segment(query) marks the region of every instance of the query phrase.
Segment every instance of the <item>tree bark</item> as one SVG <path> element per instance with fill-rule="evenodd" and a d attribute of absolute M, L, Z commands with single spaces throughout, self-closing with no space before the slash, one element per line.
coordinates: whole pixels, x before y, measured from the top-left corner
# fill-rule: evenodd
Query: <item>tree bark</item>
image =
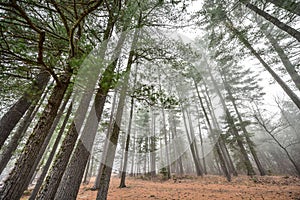
<path fill-rule="evenodd" d="M 51 168 L 48 175 L 44 181 L 44 185 L 40 189 L 36 198 L 37 199 L 54 199 L 55 195 L 63 174 L 66 167 L 75 144 L 78 137 L 78 131 L 80 131 L 82 125 L 85 118 L 86 113 L 88 109 L 93 92 L 93 90 L 88 90 L 84 95 L 80 102 L 78 109 L 75 114 L 75 118 L 72 122 L 61 145 L 60 149 L 54 160 Z"/>
<path fill-rule="evenodd" d="M 266 1 L 271 3 L 281 8 L 286 10 L 299 16 L 300 16 L 300 2 L 296 2 L 292 0 L 266 0 Z"/>
<path fill-rule="evenodd" d="M 275 17 L 274 17 L 260 9 L 256 6 L 250 3 L 247 2 L 249 1 L 241 0 L 240 0 L 242 3 L 246 5 L 246 7 L 247 7 L 253 11 L 257 14 L 261 16 L 272 23 L 273 24 L 280 29 L 284 31 L 293 37 L 298 41 L 300 42 L 300 32 L 284 23 L 279 20 Z"/>
<path fill-rule="evenodd" d="M 60 130 L 56 138 L 52 148 L 49 156 L 44 167 L 43 167 L 41 175 L 40 175 L 36 184 L 33 191 L 32 192 L 30 197 L 29 200 L 34 200 L 45 178 L 50 167 L 52 161 L 56 152 L 58 146 L 64 131 L 70 116 L 72 109 L 72 102 L 69 106 L 68 110 L 64 119 L 63 123 L 60 128 Z M 65 100 L 68 102 L 69 98 Z"/>
<path fill-rule="evenodd" d="M 8 137 L 13 129 L 19 121 L 23 116 L 32 103 L 36 102 L 37 101 L 41 98 L 42 92 L 46 86 L 50 78 L 49 72 L 41 71 L 36 77 L 31 87 L 28 92 L 25 92 L 21 98 L 8 110 L 1 119 L 0 122 L 0 149 L 1 149 L 5 141 Z"/>
<path fill-rule="evenodd" d="M 13 152 L 17 149 L 20 139 L 23 138 L 30 124 L 36 115 L 38 111 L 45 99 L 48 92 L 48 89 L 43 95 L 40 100 L 39 104 L 36 107 L 33 103 L 27 111 L 26 114 L 23 119 L 18 128 L 11 139 L 11 140 L 8 145 L 5 148 L 0 156 L 0 174 L 1 174 L 6 166 L 10 159 L 13 154 Z"/>
<path fill-rule="evenodd" d="M 288 57 L 285 53 L 284 51 L 279 45 L 277 41 L 271 34 L 266 32 L 261 26 L 260 28 L 261 30 L 269 41 L 273 47 L 274 49 L 277 53 L 284 66 L 286 70 L 290 76 L 292 80 L 298 89 L 299 91 L 300 89 L 300 77 L 295 68 L 295 67 L 290 61 Z"/>
<path fill-rule="evenodd" d="M 118 105 L 116 113 L 116 118 L 113 123 L 113 127 L 112 132 L 109 137 L 108 151 L 109 153 L 106 158 L 103 168 L 103 172 L 101 175 L 100 183 L 100 187 L 97 194 L 97 200 L 107 199 L 107 196 L 110 179 L 117 145 L 120 131 L 120 127 L 122 119 L 123 111 L 126 97 L 126 93 L 128 89 L 128 84 L 130 76 L 131 68 L 134 61 L 134 54 L 135 46 L 138 40 L 139 31 L 137 28 L 134 32 L 131 49 L 128 60 L 124 78 L 121 89 Z M 138 22 L 139 26 L 141 22 L 141 15 Z"/>
<path fill-rule="evenodd" d="M 39 120 L 27 142 L 11 173 L 4 183 L 4 187 L 0 190 L 0 199 L 19 199 L 22 195 L 28 184 L 28 177 L 32 177 L 31 171 L 34 164 L 35 159 L 38 154 L 49 131 L 54 120 L 66 90 L 69 84 L 71 76 L 71 72 L 61 76 L 60 79 L 60 84 L 57 84 L 54 88 L 46 106 Z"/>
<path fill-rule="evenodd" d="M 225 22 L 226 27 L 239 39 L 241 43 L 245 45 L 245 47 L 249 49 L 252 54 L 258 59 L 263 66 L 271 75 L 275 80 L 282 88 L 295 104 L 300 110 L 300 100 L 299 98 L 286 84 L 272 69 L 262 58 L 255 50 L 249 42 L 243 35 L 240 31 L 236 29 L 230 21 L 228 18 L 227 22 Z"/>
<path fill-rule="evenodd" d="M 86 164 L 90 155 L 90 153 L 97 130 L 98 124 L 101 118 L 106 98 L 113 81 L 114 70 L 117 64 L 123 43 L 124 43 L 126 34 L 122 33 L 121 37 L 118 42 L 112 62 L 107 67 L 103 73 L 99 83 L 99 87 L 95 96 L 95 99 L 93 103 L 92 108 L 87 118 L 87 122 L 84 128 L 81 136 L 76 146 L 77 137 L 81 127 L 77 127 L 78 121 L 75 119 L 72 123 L 70 128 L 64 140 L 60 150 L 55 160 L 51 170 L 45 181 L 45 183 L 41 189 L 37 198 L 38 199 L 59 199 L 63 198 L 72 199 L 76 199 L 77 194 L 79 189 Z M 105 33 L 111 32 L 114 26 L 114 16 L 110 16 L 107 23 L 107 27 Z M 80 105 L 83 111 L 78 112 L 79 116 L 87 112 L 89 103 L 85 107 L 82 102 Z M 107 44 L 101 47 L 101 52 L 99 57 L 104 58 L 105 52 L 107 48 Z M 108 34 L 104 34 L 104 42 L 111 36 Z M 88 95 L 89 102 L 94 90 L 91 90 L 91 96 Z M 95 87 L 95 83 L 92 83 L 92 87 Z M 82 118 L 79 123 L 82 124 Z"/>

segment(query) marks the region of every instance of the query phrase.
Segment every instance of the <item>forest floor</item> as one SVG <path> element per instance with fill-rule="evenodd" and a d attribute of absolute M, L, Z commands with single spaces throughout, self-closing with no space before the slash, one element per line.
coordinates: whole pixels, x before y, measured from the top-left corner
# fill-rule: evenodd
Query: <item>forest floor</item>
<path fill-rule="evenodd" d="M 270 199 L 277 200 L 283 200 L 287 199 L 300 200 L 300 179 L 292 176 L 267 176 L 261 177 L 257 176 L 253 177 L 242 176 L 234 177 L 232 182 L 227 182 L 224 177 L 208 175 L 210 176 L 198 177 L 186 177 L 181 179 L 164 181 L 157 180 L 153 181 L 142 178 L 137 178 L 127 177 L 126 182 L 127 188 L 119 188 L 120 179 L 114 176 L 111 180 L 108 197 L 108 200 L 138 200 L 142 199 L 157 200 L 188 200 L 225 199 L 223 200 L 232 199 L 260 199 L 265 200 Z M 89 190 L 93 185 L 93 178 L 90 184 L 81 186 L 77 199 L 78 200 L 96 200 L 97 191 Z M 21 199 L 27 199 L 26 197 Z"/>

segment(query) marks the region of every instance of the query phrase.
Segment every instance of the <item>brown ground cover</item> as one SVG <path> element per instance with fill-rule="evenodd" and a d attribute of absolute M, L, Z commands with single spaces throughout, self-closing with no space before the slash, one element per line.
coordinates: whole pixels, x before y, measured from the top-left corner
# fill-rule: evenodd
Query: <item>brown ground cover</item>
<path fill-rule="evenodd" d="M 300 179 L 295 177 L 281 176 L 268 176 L 262 177 L 256 176 L 252 178 L 245 176 L 234 177 L 231 183 L 227 182 L 224 177 L 208 175 L 210 176 L 198 177 L 186 177 L 182 179 L 164 181 L 156 180 L 153 181 L 128 177 L 126 183 L 128 187 L 123 189 L 118 188 L 120 179 L 116 177 L 112 178 L 109 191 L 108 200 L 141 200 L 145 199 L 154 200 L 188 200 L 225 199 L 245 199 L 249 200 L 258 199 L 267 200 L 265 199 L 282 200 L 289 199 L 300 200 Z M 96 198 L 97 191 L 92 191 L 89 189 L 93 186 L 93 181 L 88 185 L 82 185 L 77 200 L 95 200 Z M 24 200 L 27 199 L 25 196 Z"/>

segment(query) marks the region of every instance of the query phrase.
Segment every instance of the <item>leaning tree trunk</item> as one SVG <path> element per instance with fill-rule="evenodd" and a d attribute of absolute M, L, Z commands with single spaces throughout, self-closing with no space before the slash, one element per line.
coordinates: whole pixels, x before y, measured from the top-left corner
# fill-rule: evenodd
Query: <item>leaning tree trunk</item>
<path fill-rule="evenodd" d="M 9 143 L 3 150 L 3 151 L 0 156 L 0 174 L 2 173 L 10 159 L 13 154 L 13 152 L 17 149 L 19 142 L 24 136 L 29 126 L 36 115 L 38 111 L 45 99 L 48 92 L 48 89 L 43 95 L 40 100 L 39 104 L 37 106 L 33 104 L 30 107 L 27 111 L 26 114 L 23 119 L 16 131 L 12 137 L 10 142 Z"/>
<path fill-rule="evenodd" d="M 72 102 L 69 106 L 68 110 L 65 117 L 62 125 L 61 126 L 52 148 L 49 156 L 47 159 L 45 166 L 43 167 L 41 175 L 40 175 L 36 184 L 33 191 L 32 192 L 30 197 L 29 200 L 34 200 L 45 178 L 50 167 L 52 161 L 56 152 L 58 146 L 64 131 L 68 121 L 71 114 L 72 108 Z M 67 100 L 69 100 L 68 98 Z"/>
<path fill-rule="evenodd" d="M 228 164 L 228 168 L 230 172 L 231 173 L 235 176 L 238 176 L 238 174 L 233 163 L 232 159 L 225 142 L 224 138 L 221 136 L 219 141 L 221 150 L 222 150 L 223 154 L 227 164 Z M 214 112 L 212 109 L 213 107 L 211 98 L 210 98 L 206 83 L 205 83 L 204 79 L 203 81 L 205 89 L 205 93 L 204 98 L 206 102 L 208 109 L 209 112 L 212 119 L 212 123 L 215 128 L 221 132 L 221 128 L 220 127 L 217 119 Z"/>
<path fill-rule="evenodd" d="M 106 100 L 109 90 L 113 83 L 113 79 L 114 71 L 117 65 L 118 58 L 120 54 L 120 50 L 125 40 L 126 34 L 122 33 L 121 37 L 116 48 L 116 53 L 114 56 L 115 60 L 109 65 L 103 74 L 99 84 L 100 86 L 95 97 L 94 104 L 93 108 L 90 113 L 87 120 L 88 122 L 84 128 L 82 135 L 79 140 L 75 147 L 74 152 L 64 173 L 54 198 L 58 200 L 63 198 L 72 199 L 76 199 L 87 162 L 93 145 L 94 139 L 96 135 L 99 122 L 100 122 Z M 128 29 L 124 25 L 124 30 Z"/>
<path fill-rule="evenodd" d="M 72 88 L 69 88 L 69 89 L 65 95 L 65 99 L 56 115 L 56 116 L 53 122 L 46 138 L 43 143 L 42 147 L 40 149 L 38 154 L 35 159 L 34 164 L 32 168 L 32 171 L 29 173 L 31 176 L 32 177 L 28 176 L 28 180 L 27 181 L 29 185 L 34 179 L 36 174 L 40 169 L 40 167 L 42 164 L 41 160 L 45 154 L 45 151 L 48 146 L 50 141 L 57 126 L 65 110 L 65 108 L 72 94 Z"/>
<path fill-rule="evenodd" d="M 272 70 L 272 69 L 262 58 L 255 50 L 249 42 L 243 35 L 240 31 L 235 28 L 232 23 L 228 20 L 229 21 L 225 22 L 226 27 L 239 39 L 241 43 L 245 45 L 245 47 L 249 49 L 252 54 L 258 59 L 263 66 L 271 75 L 282 88 L 300 110 L 300 100 L 299 98 L 287 85 L 276 73 L 276 72 Z"/>
<path fill-rule="evenodd" d="M 46 86 L 50 78 L 49 72 L 41 71 L 36 77 L 31 87 L 28 92 L 25 92 L 21 98 L 8 110 L 1 119 L 0 122 L 0 150 L 3 145 L 6 139 L 7 139 L 11 132 L 19 121 L 23 116 L 32 103 L 34 103 L 40 99 L 42 94 L 42 92 Z"/>
<path fill-rule="evenodd" d="M 197 176 L 201 176 L 203 175 L 203 171 L 201 166 L 200 161 L 197 157 L 195 151 L 193 143 L 194 143 L 195 137 L 193 141 L 192 140 L 189 134 L 187 123 L 186 120 L 187 122 L 185 115 L 184 109 L 182 106 L 182 112 L 184 124 L 185 130 L 189 144 L 190 149 L 192 154 L 192 156 L 194 163 L 197 175 Z"/>
<path fill-rule="evenodd" d="M 280 29 L 284 31 L 293 37 L 300 42 L 300 32 L 284 23 L 279 20 L 271 15 L 260 9 L 256 6 L 250 3 L 246 2 L 244 1 L 246 0 L 242 0 L 242 4 L 243 2 L 246 6 L 247 7 L 270 22 Z"/>
<path fill-rule="evenodd" d="M 78 136 L 78 132 L 81 128 L 82 125 L 85 118 L 86 113 L 88 109 L 93 92 L 93 90 L 88 90 L 84 95 L 80 102 L 78 109 L 75 114 L 75 118 L 72 122 L 61 145 L 59 152 L 56 156 L 48 175 L 45 180 L 45 184 L 41 187 L 36 199 L 54 199 L 55 194 L 60 182 L 61 178 L 66 167 Z"/>
<path fill-rule="evenodd" d="M 65 92 L 70 82 L 71 72 L 61 76 L 60 79 L 60 83 L 55 86 L 53 90 L 46 106 L 39 120 L 27 142 L 11 173 L 4 182 L 4 186 L 0 192 L 0 199 L 20 199 L 25 189 L 28 184 L 28 177 L 33 176 L 30 173 L 34 164 L 34 162 L 45 140 L 53 122 L 63 98 Z"/>
<path fill-rule="evenodd" d="M 90 153 L 97 130 L 98 124 L 101 118 L 104 106 L 108 92 L 112 84 L 114 76 L 114 71 L 116 67 L 121 50 L 121 48 L 125 40 L 126 33 L 122 33 L 122 34 L 115 49 L 115 53 L 112 58 L 113 60 L 104 71 L 99 82 L 99 87 L 95 96 L 92 108 L 87 118 L 87 122 L 84 128 L 81 136 L 76 146 L 76 142 L 78 137 L 78 132 L 81 127 L 78 128 L 76 119 L 72 122 L 71 127 L 67 134 L 67 135 L 55 160 L 51 170 L 45 181 L 45 183 L 41 189 L 37 198 L 38 199 L 59 199 L 63 198 L 72 199 L 76 199 L 77 194 L 80 186 L 86 164 L 90 155 Z M 110 23 L 113 18 L 109 18 L 106 31 L 111 31 L 114 25 Z M 104 53 L 107 48 L 107 44 L 102 48 L 100 57 L 104 57 Z M 84 109 L 83 113 L 87 113 L 88 105 Z M 82 110 L 77 114 L 82 115 Z M 94 83 L 91 84 L 94 88 Z M 82 106 L 83 102 L 79 105 Z M 84 121 L 80 121 L 81 124 Z"/>
<path fill-rule="evenodd" d="M 103 150 L 101 157 L 101 161 L 100 164 L 96 178 L 94 185 L 92 189 L 95 190 L 100 188 L 100 183 L 101 177 L 103 170 L 105 161 L 107 154 L 108 140 L 105 140 Z M 113 119 L 115 111 L 116 101 L 117 95 L 117 91 L 115 90 L 113 99 L 109 123 L 106 133 L 106 138 L 109 138 L 110 136 L 111 130 L 112 132 Z"/>
<path fill-rule="evenodd" d="M 101 176 L 100 183 L 100 187 L 97 194 L 97 200 L 107 199 L 108 188 L 109 186 L 111 176 L 112 168 L 115 156 L 120 130 L 124 106 L 126 97 L 126 93 L 128 89 L 128 85 L 130 74 L 131 69 L 134 59 L 134 54 L 133 49 L 138 39 L 138 30 L 135 30 L 133 38 L 132 47 L 131 51 L 130 52 L 126 69 L 123 83 L 122 84 L 119 100 L 117 109 L 116 113 L 116 117 L 113 123 L 113 128 L 112 132 L 109 137 L 108 151 L 109 153 L 106 158 L 105 163 L 103 167 L 103 172 Z"/>
<path fill-rule="evenodd" d="M 300 2 L 296 2 L 292 0 L 265 0 L 268 2 L 272 3 L 278 7 L 279 7 L 286 10 L 299 16 L 300 16 Z"/>
<path fill-rule="evenodd" d="M 230 113 L 228 108 L 222 95 L 218 88 L 217 84 L 213 76 L 209 67 L 210 66 L 207 66 L 209 73 L 218 96 L 219 96 L 220 100 L 226 115 L 226 119 L 230 127 L 232 133 L 236 140 L 238 145 L 241 152 L 240 152 L 242 156 L 244 164 L 247 170 L 247 174 L 250 176 L 255 175 L 255 173 L 252 165 L 247 153 L 240 135 L 239 134 L 236 126 L 235 125 L 234 120 Z"/>
<path fill-rule="evenodd" d="M 257 166 L 261 176 L 262 176 L 266 175 L 265 171 L 261 164 L 260 160 L 258 158 L 256 151 L 254 147 L 254 143 L 252 141 L 249 136 L 249 134 L 245 127 L 244 122 L 238 109 L 234 98 L 230 88 L 228 84 L 225 75 L 224 77 L 224 81 L 225 89 L 227 90 L 229 97 L 230 100 L 233 106 L 238 118 L 241 128 L 247 143 L 250 151 L 252 155 Z"/>
<path fill-rule="evenodd" d="M 231 176 L 228 169 L 228 161 L 225 160 L 225 157 L 221 149 L 221 144 L 220 146 L 219 138 L 216 138 L 215 135 L 213 128 L 209 119 L 208 114 L 204 106 L 204 103 L 201 96 L 199 91 L 198 86 L 195 79 L 193 79 L 195 88 L 197 93 L 197 94 L 200 104 L 202 110 L 207 123 L 209 128 L 210 134 L 212 135 L 213 139 L 216 144 L 215 147 L 214 147 L 219 158 L 220 162 L 223 172 L 225 175 L 228 181 L 231 181 Z"/>
<path fill-rule="evenodd" d="M 284 66 L 286 70 L 290 76 L 292 80 L 298 89 L 299 91 L 300 89 L 300 77 L 296 70 L 294 65 L 293 65 L 284 51 L 279 45 L 276 39 L 262 27 L 260 27 L 261 30 L 269 41 L 274 49 L 277 53 Z"/>
<path fill-rule="evenodd" d="M 193 143 L 193 147 L 195 150 L 196 157 L 199 163 L 199 166 L 201 173 L 200 175 L 203 176 L 203 168 L 200 161 L 199 151 L 197 147 L 195 134 L 194 132 L 193 125 L 190 114 L 188 109 L 186 109 L 186 112 L 189 125 L 190 129 L 190 135 L 193 142 L 191 143 Z"/>

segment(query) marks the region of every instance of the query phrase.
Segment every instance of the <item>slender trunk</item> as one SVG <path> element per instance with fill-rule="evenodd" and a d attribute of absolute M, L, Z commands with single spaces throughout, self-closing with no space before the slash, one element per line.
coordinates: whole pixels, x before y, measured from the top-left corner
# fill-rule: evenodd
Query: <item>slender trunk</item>
<path fill-rule="evenodd" d="M 60 84 L 57 84 L 54 88 L 46 106 L 39 120 L 27 142 L 11 173 L 5 181 L 0 193 L 0 199 L 19 199 L 22 195 L 28 184 L 28 177 L 32 177 L 31 171 L 37 156 L 46 138 L 49 131 L 54 120 L 62 100 L 65 92 L 70 82 L 71 74 L 67 72 L 67 74 L 60 76 Z"/>
<path fill-rule="evenodd" d="M 124 162 L 122 171 L 120 185 L 119 187 L 122 188 L 126 187 L 125 181 L 126 179 L 126 175 L 128 160 L 129 149 L 130 141 L 132 126 L 133 115 L 134 107 L 134 99 L 135 98 L 131 97 L 130 108 L 129 121 L 127 133 L 128 133 L 127 136 L 125 148 Z M 137 71 L 138 67 L 136 66 L 134 78 L 134 80 L 133 86 L 134 88 L 137 80 Z"/>
<path fill-rule="evenodd" d="M 297 15 L 300 16 L 300 2 L 296 2 L 292 0 L 265 0 L 268 2 L 272 3 L 277 6 Z"/>
<path fill-rule="evenodd" d="M 224 155 L 224 159 L 225 159 L 228 166 L 229 171 L 235 176 L 238 176 L 238 174 L 233 163 L 231 156 L 229 153 L 228 149 L 226 145 L 225 140 L 221 135 L 220 137 L 220 141 L 219 139 L 220 147 Z M 208 109 L 210 114 L 212 118 L 212 122 L 215 128 L 221 132 L 221 128 L 220 127 L 216 116 L 214 112 L 211 108 L 213 108 L 212 101 L 209 95 L 208 89 L 206 84 L 204 80 L 203 81 L 205 89 L 205 94 L 207 95 L 203 97 L 206 97 L 204 98 L 207 104 Z"/>
<path fill-rule="evenodd" d="M 216 151 L 218 155 L 223 172 L 225 175 L 228 181 L 231 181 L 231 176 L 226 165 L 226 161 L 223 154 L 222 153 L 218 138 L 216 138 L 214 131 L 208 116 L 206 109 L 205 109 L 203 101 L 200 95 L 200 93 L 197 84 L 195 80 L 192 81 L 194 81 L 194 85 L 196 89 L 197 94 L 200 104 L 201 107 L 204 114 L 204 116 L 208 125 L 210 133 L 212 136 L 215 143 L 216 143 L 215 148 Z"/>
<path fill-rule="evenodd" d="M 97 200 L 107 199 L 108 188 L 109 186 L 112 168 L 119 136 L 124 106 L 125 101 L 126 97 L 126 93 L 128 89 L 128 84 L 130 76 L 131 68 L 134 61 L 134 52 L 135 46 L 138 40 L 139 31 L 137 28 L 134 32 L 132 43 L 131 51 L 130 51 L 126 69 L 123 83 L 122 84 L 119 101 L 118 104 L 116 115 L 116 119 L 114 121 L 113 129 L 111 134 L 109 138 L 110 143 L 108 145 L 108 150 L 109 154 L 107 155 L 100 181 L 100 187 L 97 194 Z M 141 14 L 138 23 L 139 25 L 141 22 Z"/>
<path fill-rule="evenodd" d="M 260 9 L 256 6 L 252 4 L 247 2 L 243 2 L 246 6 L 248 8 L 255 12 L 257 14 L 261 16 L 273 24 L 280 29 L 284 31 L 296 39 L 296 40 L 300 42 L 300 32 L 284 23 L 279 20 L 271 15 Z"/>
<path fill-rule="evenodd" d="M 151 175 L 152 180 L 156 175 L 156 151 L 155 153 L 156 149 L 156 125 L 155 121 L 156 117 L 154 111 L 152 111 L 152 135 L 150 139 L 151 140 L 150 145 L 150 157 L 151 169 L 150 168 Z"/>
<path fill-rule="evenodd" d="M 207 174 L 207 171 L 206 164 L 204 151 L 203 140 L 201 128 L 200 117 L 198 117 L 198 125 L 199 133 L 199 137 L 201 148 L 202 158 L 203 166 L 203 170 L 204 174 Z M 199 113 L 198 106 L 197 108 L 197 112 Z"/>
<path fill-rule="evenodd" d="M 132 138 L 133 143 L 132 150 L 131 162 L 131 166 L 130 175 L 133 176 L 134 174 L 134 166 L 135 154 L 136 148 L 135 150 L 136 146 L 136 137 L 135 139 L 136 135 L 136 128 L 134 128 L 135 132 L 134 130 L 134 134 Z"/>
<path fill-rule="evenodd" d="M 50 78 L 50 76 L 48 72 L 42 71 L 37 76 L 28 92 L 25 92 L 21 98 L 8 110 L 1 119 L 0 122 L 0 149 L 1 149 L 6 139 L 7 139 L 11 132 L 23 116 L 30 106 L 31 104 L 36 102 L 41 98 L 42 92 L 46 86 Z"/>
<path fill-rule="evenodd" d="M 300 77 L 295 68 L 295 67 L 290 61 L 288 57 L 285 53 L 284 51 L 279 45 L 276 39 L 269 33 L 261 27 L 260 28 L 261 30 L 269 41 L 277 53 L 285 68 L 288 73 L 298 89 L 299 91 L 300 89 Z"/>
<path fill-rule="evenodd" d="M 185 129 L 186 133 L 190 148 L 192 155 L 192 156 L 194 163 L 197 175 L 198 176 L 202 176 L 203 174 L 203 172 L 198 159 L 197 158 L 194 147 L 193 142 L 194 144 L 194 140 L 192 141 L 190 136 L 189 133 L 187 124 L 185 115 L 183 106 L 182 108 L 182 112 L 184 124 Z"/>
<path fill-rule="evenodd" d="M 29 199 L 30 200 L 34 200 L 43 182 L 50 167 L 50 165 L 53 159 L 58 146 L 64 131 L 70 116 L 72 109 L 72 102 L 69 107 L 66 115 L 64 119 L 63 123 L 60 128 L 60 130 L 55 140 L 55 142 L 52 147 L 51 152 L 44 167 L 43 166 L 42 172 L 33 190 Z"/>
<path fill-rule="evenodd" d="M 126 177 L 127 164 L 128 160 L 129 146 L 130 142 L 130 138 L 132 122 L 134 107 L 134 100 L 132 96 L 131 101 L 130 113 L 128 127 L 127 134 L 128 132 L 125 146 L 125 153 L 124 157 L 123 168 L 121 173 L 121 177 L 120 186 L 118 187 L 122 188 L 126 187 L 125 181 Z"/>
<path fill-rule="evenodd" d="M 252 155 L 257 166 L 261 176 L 262 176 L 266 175 L 265 171 L 261 164 L 260 160 L 258 158 L 256 151 L 254 147 L 254 144 L 250 138 L 249 135 L 248 131 L 247 131 L 242 118 L 238 109 L 235 101 L 231 91 L 227 83 L 224 84 L 226 85 L 225 88 L 226 88 L 229 95 L 229 97 L 233 105 L 235 111 L 237 115 L 240 125 L 249 148 Z"/>
<path fill-rule="evenodd" d="M 120 143 L 121 143 L 120 145 L 121 151 L 120 160 L 119 164 L 120 163 L 118 175 L 120 179 L 121 178 L 123 167 L 124 157 L 127 139 L 127 134 L 125 133 L 123 133 L 120 140 L 121 140 Z M 125 113 L 124 114 L 125 116 Z"/>
<path fill-rule="evenodd" d="M 192 142 L 194 147 L 192 148 L 195 150 L 195 154 L 196 158 L 198 161 L 199 165 L 198 168 L 199 166 L 199 171 L 201 172 L 200 174 L 202 177 L 203 173 L 203 169 L 200 162 L 199 151 L 197 147 L 196 140 L 196 139 L 193 126 L 190 114 L 188 109 L 186 109 L 186 112 L 189 125 L 190 129 L 190 135 L 193 142 Z"/>
<path fill-rule="evenodd" d="M 226 120 L 227 120 L 231 130 L 231 132 L 236 139 L 238 145 L 240 149 L 243 161 L 247 170 L 247 174 L 250 176 L 255 175 L 255 173 L 254 171 L 251 163 L 246 150 L 243 143 L 241 136 L 239 134 L 234 122 L 233 118 L 230 113 L 228 108 L 227 107 L 224 99 L 221 93 L 218 88 L 217 84 L 214 78 L 208 65 L 207 66 L 208 70 L 214 86 L 218 96 L 219 96 L 220 100 L 226 115 Z"/>
<path fill-rule="evenodd" d="M 10 159 L 13 154 L 13 152 L 17 149 L 19 142 L 24 136 L 29 126 L 36 115 L 39 109 L 47 96 L 48 90 L 43 94 L 43 95 L 40 100 L 39 104 L 37 106 L 33 105 L 35 104 L 31 105 L 18 128 L 11 139 L 11 140 L 8 145 L 5 148 L 0 156 L 0 174 L 1 174 L 6 166 Z"/>
<path fill-rule="evenodd" d="M 238 38 L 251 52 L 260 62 L 264 67 L 272 76 L 282 88 L 300 110 L 300 100 L 299 98 L 286 84 L 272 69 L 261 57 L 255 50 L 251 45 L 248 40 L 244 37 L 242 33 L 235 28 L 230 21 L 229 21 L 225 23 L 227 27 L 231 30 L 234 35 L 238 37 Z"/>
<path fill-rule="evenodd" d="M 165 158 L 167 163 L 166 164 L 167 174 L 167 178 L 170 179 L 171 177 L 170 161 L 169 158 L 169 151 L 167 137 L 166 125 L 165 112 L 163 108 L 162 110 L 162 114 L 163 118 L 162 123 L 163 121 L 163 132 L 164 138 L 165 148 L 166 158 Z"/>

